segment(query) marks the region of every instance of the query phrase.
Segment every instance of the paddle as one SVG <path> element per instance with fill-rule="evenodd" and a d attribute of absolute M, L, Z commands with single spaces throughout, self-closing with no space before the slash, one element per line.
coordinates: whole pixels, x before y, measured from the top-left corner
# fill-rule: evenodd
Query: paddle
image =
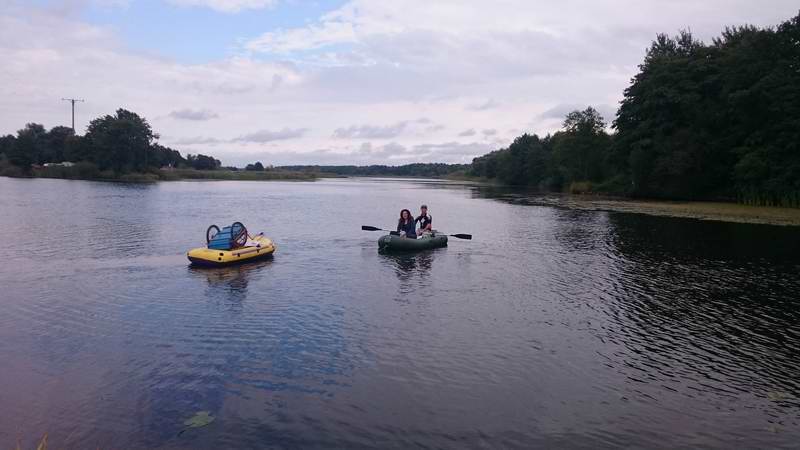
<path fill-rule="evenodd" d="M 364 231 L 388 231 L 376 227 L 370 226 L 366 226 L 362 225 L 361 229 Z"/>
<path fill-rule="evenodd" d="M 460 239 L 470 240 L 472 239 L 472 235 L 470 234 L 450 234 L 452 235 L 447 235 L 453 237 Z"/>
<path fill-rule="evenodd" d="M 450 234 L 452 235 L 447 235 L 453 237 L 460 239 L 471 240 L 473 235 L 469 234 Z M 375 227 L 362 225 L 361 229 L 364 231 L 388 231 L 390 230 L 385 230 Z M 394 234 L 398 233 L 395 231 L 390 231 L 390 233 Z"/>

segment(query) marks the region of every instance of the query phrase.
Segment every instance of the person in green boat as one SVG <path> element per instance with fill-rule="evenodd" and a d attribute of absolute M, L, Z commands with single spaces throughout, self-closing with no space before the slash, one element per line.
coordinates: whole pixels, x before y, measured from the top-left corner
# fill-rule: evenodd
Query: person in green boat
<path fill-rule="evenodd" d="M 432 216 L 428 213 L 428 209 L 427 205 L 423 204 L 420 208 L 420 215 L 415 219 L 415 223 L 419 221 L 420 228 L 417 234 L 421 236 L 426 233 L 432 233 Z"/>
<path fill-rule="evenodd" d="M 397 228 L 397 232 L 402 236 L 407 238 L 416 239 L 416 222 L 412 215 L 408 209 L 403 209 L 400 213 L 400 218 L 398 222 Z"/>

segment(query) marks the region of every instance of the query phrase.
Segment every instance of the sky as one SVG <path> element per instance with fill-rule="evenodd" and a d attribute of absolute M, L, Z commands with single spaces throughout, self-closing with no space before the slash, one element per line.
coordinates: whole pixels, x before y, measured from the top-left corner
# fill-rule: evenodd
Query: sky
<path fill-rule="evenodd" d="M 414 162 L 468 163 L 474 157 L 505 146 L 523 132 L 544 134 L 558 130 L 567 112 L 593 105 L 611 122 L 624 92 L 655 35 L 687 29 L 707 43 L 729 25 L 773 26 L 799 13 L 798 0 L 500 0 L 490 1 L 452 0 L 330 0 L 0 0 L 0 133 L 9 135 L 32 121 L 50 127 L 70 124 L 70 106 L 62 97 L 84 98 L 76 107 L 76 130 L 81 135 L 91 119 L 125 108 L 145 117 L 160 136 L 159 142 L 187 154 L 211 154 L 227 165 L 241 166 L 258 160 L 266 165 L 307 164 L 402 164 Z"/>

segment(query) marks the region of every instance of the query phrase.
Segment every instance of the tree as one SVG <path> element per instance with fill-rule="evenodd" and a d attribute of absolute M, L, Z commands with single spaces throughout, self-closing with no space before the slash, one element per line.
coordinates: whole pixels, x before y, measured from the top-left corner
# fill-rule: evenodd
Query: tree
<path fill-rule="evenodd" d="M 151 153 L 153 156 L 149 162 L 152 167 L 177 167 L 186 164 L 187 162 L 178 151 L 168 147 L 166 147 L 156 143 L 152 145 Z"/>
<path fill-rule="evenodd" d="M 57 126 L 54 127 L 46 134 L 42 158 L 42 162 L 60 162 L 65 161 L 65 151 L 69 140 L 75 136 L 74 131 L 69 127 Z"/>
<path fill-rule="evenodd" d="M 593 135 L 601 133 L 605 131 L 606 124 L 603 118 L 599 112 L 591 106 L 583 111 L 576 110 L 568 113 L 563 123 L 564 131 L 568 133 L 576 133 L 588 135 Z"/>
<path fill-rule="evenodd" d="M 735 198 L 761 204 L 800 205 L 800 53 L 800 14 L 775 28 L 760 29 L 752 26 L 728 28 L 710 46 L 694 40 L 689 32 L 683 32 L 673 39 L 661 34 L 654 41 L 639 71 L 626 91 L 614 125 L 617 132 L 611 160 L 616 171 L 630 177 L 633 194 L 671 198 Z"/>
<path fill-rule="evenodd" d="M 8 155 L 15 143 L 16 138 L 12 135 L 7 135 L 5 136 L 0 136 L 0 156 Z"/>
<path fill-rule="evenodd" d="M 26 171 L 29 170 L 31 165 L 41 163 L 46 136 L 46 130 L 41 124 L 29 123 L 26 127 L 18 131 L 16 140 L 7 153 L 7 156 L 10 163 L 19 167 Z"/>
<path fill-rule="evenodd" d="M 189 154 L 186 159 L 188 164 L 193 168 L 197 170 L 215 170 L 221 167 L 221 162 L 212 157 L 200 154 L 194 155 Z"/>
<path fill-rule="evenodd" d="M 149 164 L 151 144 L 158 136 L 154 134 L 148 122 L 137 114 L 123 109 L 118 109 L 115 115 L 108 115 L 92 120 L 89 125 L 85 137 L 91 146 L 92 158 L 102 169 L 111 169 L 119 173 L 131 171 L 143 171 Z"/>
<path fill-rule="evenodd" d="M 605 130 L 606 125 L 604 119 L 592 106 L 582 111 L 573 111 L 568 114 L 563 124 L 564 130 L 553 136 L 553 150 L 554 158 L 557 169 L 565 183 L 569 183 L 573 181 L 600 181 L 607 175 L 605 165 L 610 145 L 610 138 Z"/>
<path fill-rule="evenodd" d="M 245 169 L 245 170 L 250 171 L 263 171 L 264 167 L 261 162 L 257 162 L 254 164 L 248 164 Z"/>
<path fill-rule="evenodd" d="M 64 160 L 72 162 L 90 162 L 94 161 L 93 150 L 89 141 L 83 136 L 73 135 L 65 140 L 64 144 L 65 146 L 63 150 Z"/>

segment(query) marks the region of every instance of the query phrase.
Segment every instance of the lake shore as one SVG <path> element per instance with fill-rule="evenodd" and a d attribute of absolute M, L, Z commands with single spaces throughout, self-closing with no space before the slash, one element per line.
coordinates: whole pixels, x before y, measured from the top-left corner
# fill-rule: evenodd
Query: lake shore
<path fill-rule="evenodd" d="M 787 226 L 800 226 L 800 209 L 754 206 L 727 202 L 636 200 L 618 198 L 571 194 L 552 194 L 548 195 L 514 197 L 511 202 L 536 205 L 560 207 L 579 210 L 620 212 L 716 221 Z"/>
<path fill-rule="evenodd" d="M 32 169 L 29 173 L 25 173 L 13 166 L 0 171 L 0 176 L 5 176 L 13 178 L 40 178 L 114 182 L 143 183 L 165 181 L 176 181 L 201 180 L 216 181 L 222 180 L 235 181 L 314 181 L 326 175 L 318 173 L 275 170 L 264 171 L 230 170 L 223 169 L 211 170 L 182 169 L 166 170 L 158 170 L 142 173 L 128 173 L 118 174 L 111 171 L 99 171 L 94 167 L 76 165 L 71 167 L 57 166 L 45 167 Z"/>

